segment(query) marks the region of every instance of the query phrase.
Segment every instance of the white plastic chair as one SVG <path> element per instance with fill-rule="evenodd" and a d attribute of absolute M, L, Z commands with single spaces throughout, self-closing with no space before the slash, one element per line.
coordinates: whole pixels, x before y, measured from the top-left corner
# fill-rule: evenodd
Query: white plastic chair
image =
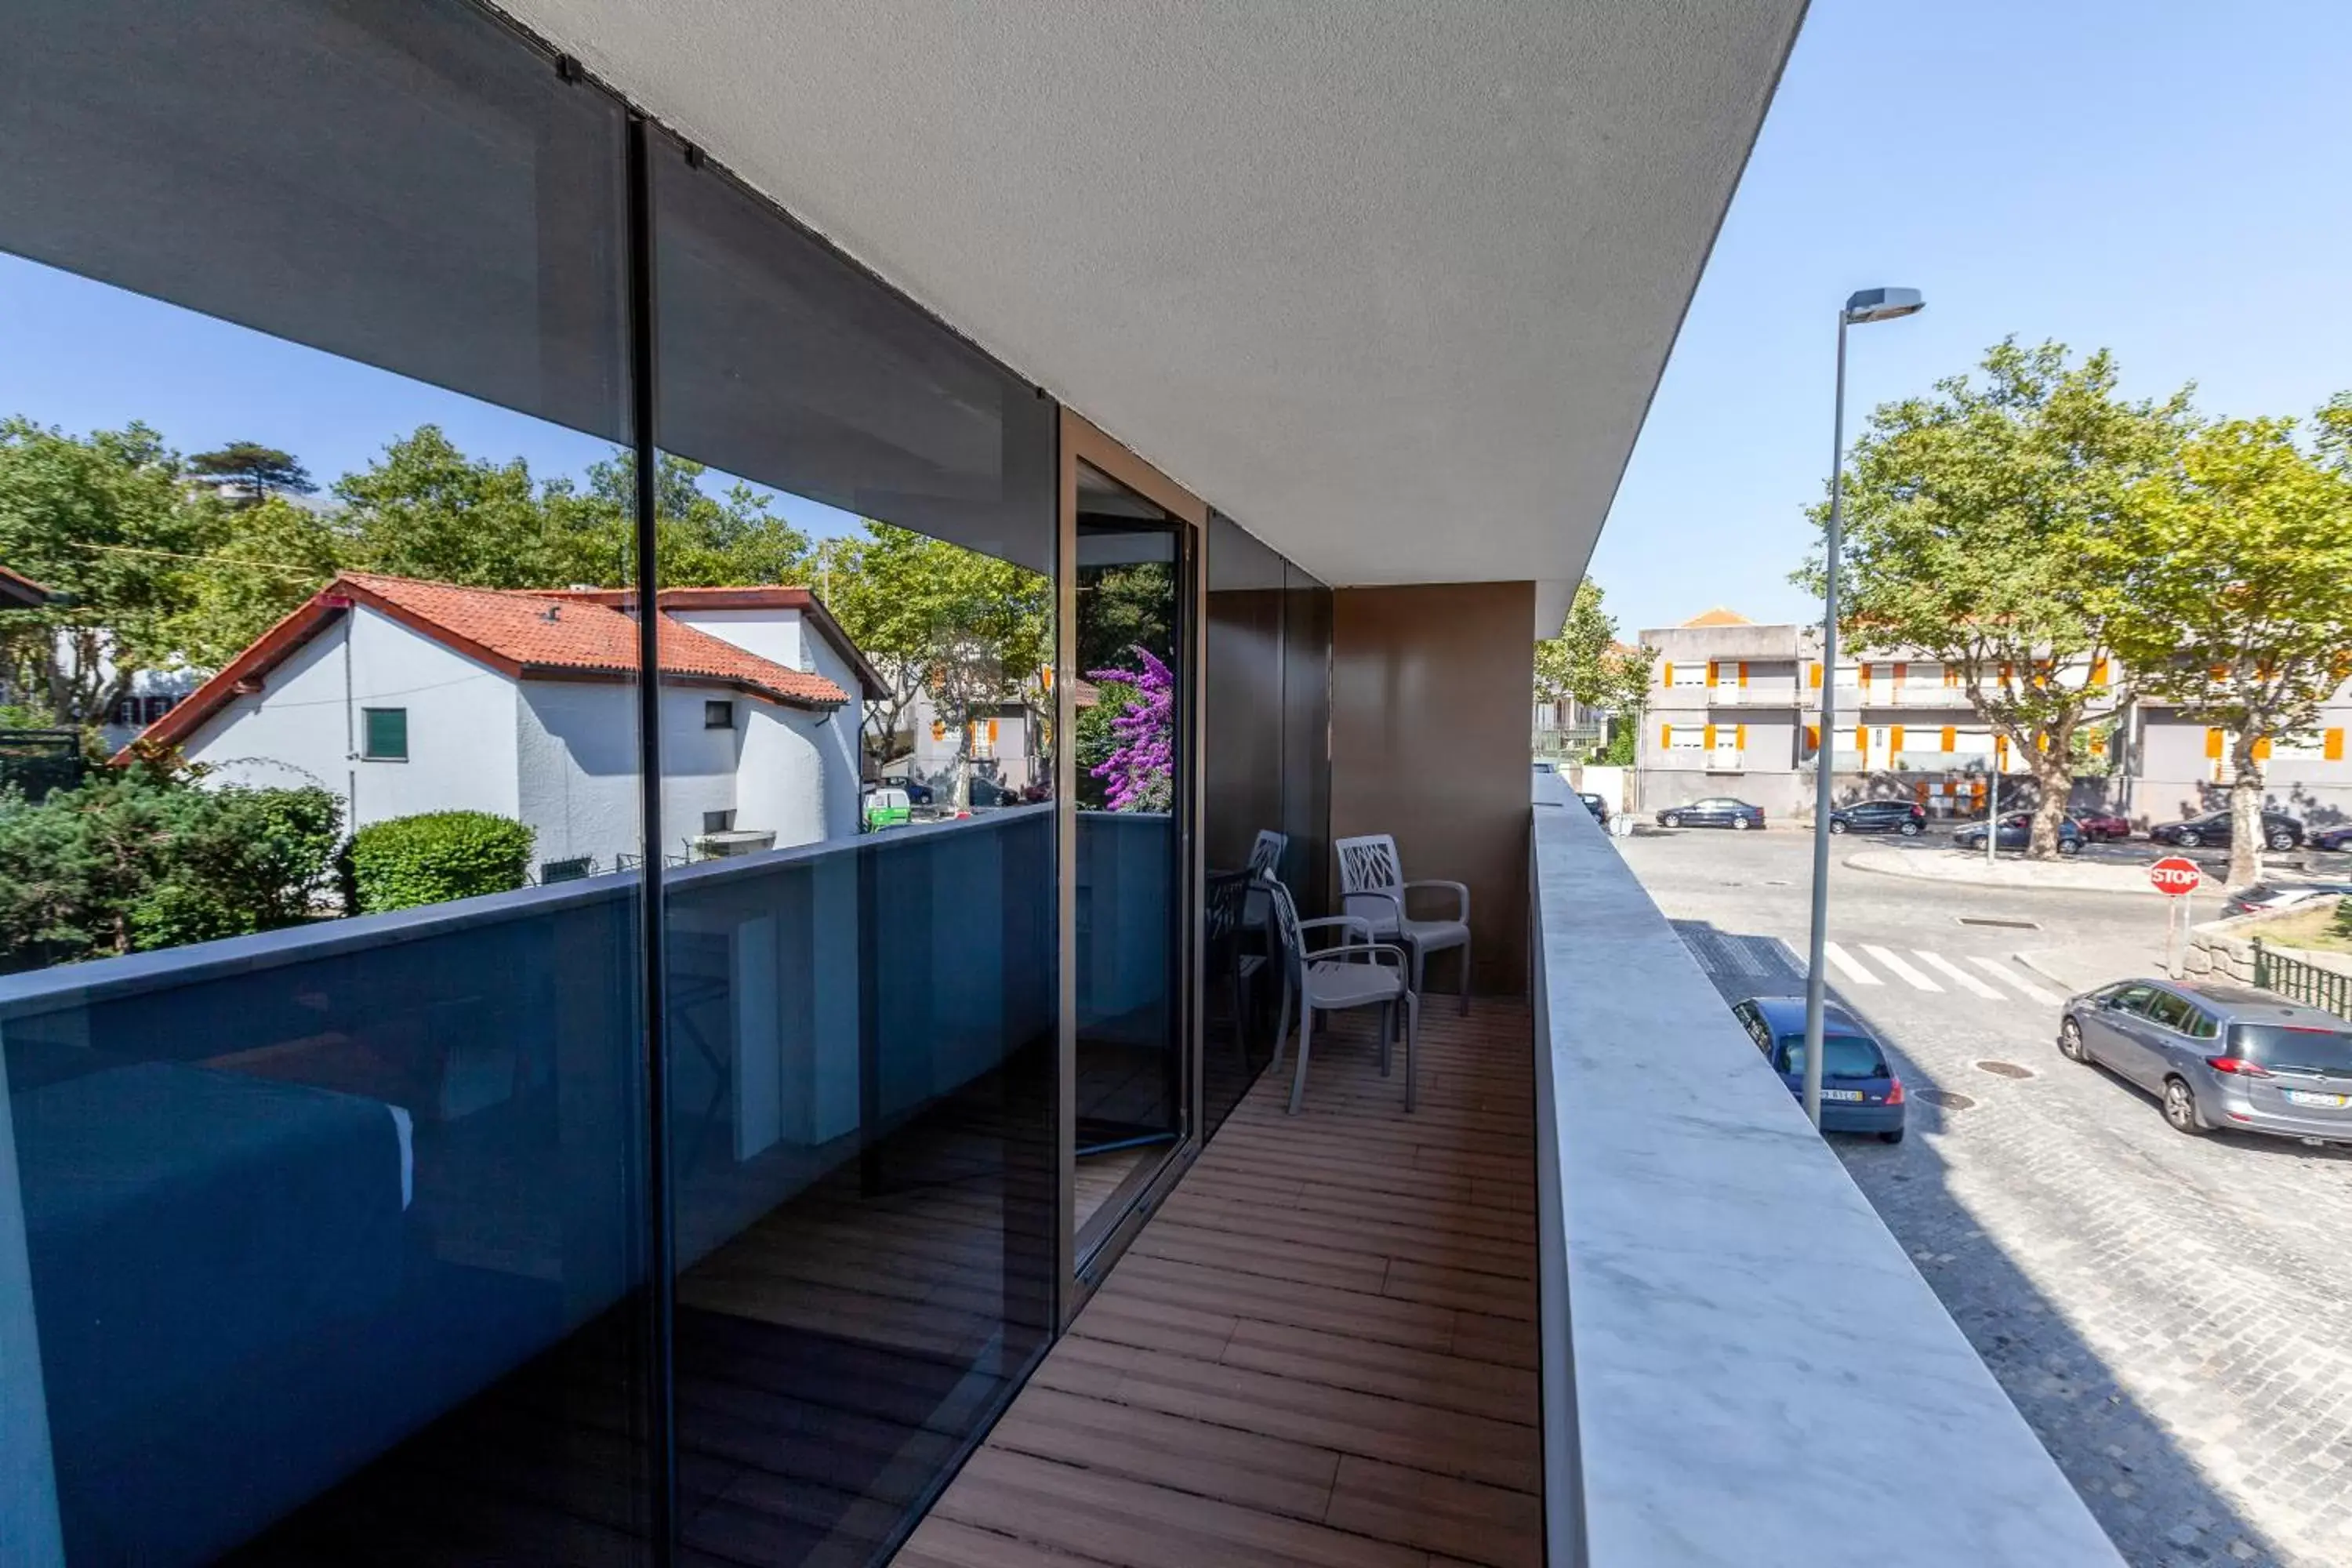
<path fill-rule="evenodd" d="M 1291 995 L 1297 995 L 1300 1005 L 1298 1055 L 1287 1110 L 1294 1116 L 1301 1110 L 1316 1014 L 1377 1005 L 1382 1009 L 1380 1030 L 1380 1069 L 1382 1077 L 1390 1077 L 1391 1045 L 1402 1021 L 1405 1060 L 1405 1106 L 1409 1114 L 1416 1104 L 1413 1047 L 1417 1035 L 1417 999 L 1405 979 L 1406 953 L 1396 944 L 1372 942 L 1365 921 L 1349 914 L 1301 921 L 1286 885 L 1270 878 L 1265 884 L 1278 930 L 1286 982 L 1270 1070 L 1279 1072 L 1287 1042 Z M 1308 950 L 1307 931 L 1339 928 L 1365 939 Z"/>
<path fill-rule="evenodd" d="M 1411 987 L 1416 994 L 1423 993 L 1426 957 L 1434 952 L 1460 949 L 1459 1000 L 1461 1013 L 1467 1014 L 1471 963 L 1470 899 L 1465 884 L 1448 880 L 1404 880 L 1394 839 L 1386 834 L 1341 838 L 1334 844 L 1340 875 L 1342 911 L 1368 921 L 1373 940 L 1397 942 L 1411 951 Z M 1408 910 L 1408 894 L 1422 888 L 1449 889 L 1455 897 L 1455 913 L 1450 920 L 1412 919 Z"/>

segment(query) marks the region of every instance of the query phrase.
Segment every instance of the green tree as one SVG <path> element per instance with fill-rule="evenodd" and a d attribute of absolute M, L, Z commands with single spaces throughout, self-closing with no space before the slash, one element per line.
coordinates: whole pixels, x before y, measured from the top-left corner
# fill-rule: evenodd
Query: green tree
<path fill-rule="evenodd" d="M 79 437 L 19 418 L 0 421 L 0 562 L 60 593 L 64 602 L 38 610 L 13 612 L 0 622 L 0 682 L 58 724 L 88 728 L 99 726 L 142 670 L 170 667 L 176 656 L 168 626 L 192 601 L 192 566 L 220 531 L 224 510 L 215 498 L 191 490 L 178 458 L 143 424 Z"/>
<path fill-rule="evenodd" d="M 2239 419 L 2200 428 L 2183 446 L 2177 468 L 2151 479 L 2139 560 L 2115 624 L 2115 642 L 2143 695 L 2176 705 L 2185 719 L 2223 731 L 2228 738 L 2232 824 L 2229 885 L 2241 888 L 2260 879 L 2263 847 L 2263 763 L 2272 743 L 2306 736 L 2352 667 L 2352 472 L 2340 451 L 2302 448 L 2293 419 Z M 2352 411 L 2351 395 L 2336 405 Z"/>
<path fill-rule="evenodd" d="M 231 510 L 215 548 L 188 570 L 189 593 L 184 605 L 166 622 L 165 636 L 180 658 L 195 668 L 218 669 L 325 584 L 345 563 L 351 545 L 331 518 L 274 495 L 251 507 Z"/>
<path fill-rule="evenodd" d="M 1045 576 L 1006 562 L 887 524 L 868 521 L 863 536 L 829 540 L 814 562 L 814 574 L 830 610 L 887 683 L 887 696 L 870 704 L 869 739 L 887 762 L 918 695 L 928 695 L 938 720 L 960 732 L 956 804 L 969 802 L 971 719 L 995 703 L 1021 701 L 1035 715 L 1043 706 L 1043 673 L 1051 655 L 1053 630 L 1051 584 Z"/>
<path fill-rule="evenodd" d="M 234 441 L 215 451 L 192 455 L 186 460 L 186 468 L 192 475 L 234 485 L 236 494 L 223 498 L 229 505 L 240 507 L 257 506 L 272 496 L 313 494 L 318 488 L 305 467 L 289 453 L 249 441 Z"/>
<path fill-rule="evenodd" d="M 701 488 L 706 466 L 665 453 L 658 459 L 656 481 L 656 514 L 663 586 L 804 584 L 813 561 L 807 534 L 773 511 L 768 494 L 738 480 L 717 497 Z M 635 454 L 622 451 L 609 460 L 591 466 L 587 490 L 575 496 L 567 485 L 551 484 L 544 497 L 561 553 L 562 582 L 616 585 L 634 581 Z"/>
<path fill-rule="evenodd" d="M 2076 731 L 2111 719 L 2124 691 L 2105 678 L 2149 500 L 2148 479 L 2169 469 L 2190 422 L 2187 390 L 2161 402 L 2121 398 L 2113 360 L 2104 350 L 2074 365 L 2060 343 L 2024 349 L 2010 339 L 1987 352 L 1980 384 L 1963 374 L 1937 382 L 1933 395 L 1882 405 L 1852 451 L 1846 480 L 1845 554 L 1841 580 L 1842 628 L 1856 647 L 1917 651 L 1956 670 L 1976 716 L 2028 763 L 2039 790 L 2029 853 L 2053 858 L 2071 787 Z M 1795 579 L 1819 593 L 1823 565 L 1818 553 Z"/>
<path fill-rule="evenodd" d="M 458 449 L 439 427 L 429 424 L 390 444 L 369 468 L 345 476 L 333 486 L 352 542 L 353 563 L 376 572 L 484 587 L 521 588 L 562 585 L 565 551 L 526 463 L 519 458 L 502 464 L 471 458 Z M 572 488 L 562 483 L 555 493 L 569 500 Z"/>
<path fill-rule="evenodd" d="M 15 802 L 0 806 L 0 952 L 53 962 L 172 946 L 291 925 L 304 919 L 325 878 L 340 832 L 340 805 L 325 789 L 213 788 L 200 783 L 197 772 L 142 763 L 100 772 L 77 789 L 54 792 L 38 806 Z"/>
<path fill-rule="evenodd" d="M 1635 734 L 1647 701 L 1656 649 L 1627 646 L 1618 641 L 1618 623 L 1604 610 L 1604 590 L 1589 577 L 1580 582 L 1561 633 L 1535 643 L 1534 700 L 1547 702 L 1572 700 L 1586 709 L 1612 715 L 1617 721 L 1613 731 Z"/>

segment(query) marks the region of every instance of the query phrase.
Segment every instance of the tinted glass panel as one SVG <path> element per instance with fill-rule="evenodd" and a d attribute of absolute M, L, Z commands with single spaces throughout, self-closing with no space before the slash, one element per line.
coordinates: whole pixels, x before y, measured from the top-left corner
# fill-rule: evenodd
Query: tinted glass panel
<path fill-rule="evenodd" d="M 40 0 L 9 8 L 0 77 L 0 316 L 9 322 L 0 447 L 0 559 L 72 593 L 46 636 L 0 636 L 0 708 L 37 700 L 100 755 L 150 729 L 155 763 L 100 769 L 0 831 L 0 887 L 111 820 L 173 821 L 110 885 L 85 887 L 72 921 L 0 930 L 0 1556 L 80 1563 L 642 1561 L 649 1557 L 646 1056 L 639 880 L 614 868 L 640 854 L 634 627 L 513 592 L 559 590 L 587 562 L 625 580 L 626 517 L 590 479 L 629 432 L 622 255 L 625 113 L 478 8 L 437 0 L 392 6 L 318 0 Z M 570 661 L 582 727 L 566 738 L 525 726 L 526 660 L 483 651 L 527 634 L 546 662 Z M 97 650 L 62 682 L 26 679 L 61 647 Z M 357 829 L 347 880 L 334 851 Z"/>
<path fill-rule="evenodd" d="M 703 729 L 700 692 L 665 721 L 666 999 L 682 1545 L 699 1558 L 780 1565 L 879 1560 L 1039 1352 L 1052 1329 L 1059 1229 L 1055 1149 L 1055 884 L 1049 689 L 1055 497 L 1053 407 L 728 179 L 659 142 L 655 152 L 665 616 L 733 649 L 761 689 L 737 698 L 734 729 Z M 734 810 L 725 838 L 682 837 L 703 810 Z"/>
<path fill-rule="evenodd" d="M 1332 637 L 1331 591 L 1298 567 L 1286 563 L 1283 680 L 1284 828 L 1288 839 L 1281 873 L 1296 896 L 1301 915 L 1311 919 L 1328 912 L 1331 851 L 1329 838 L 1330 669 Z"/>
<path fill-rule="evenodd" d="M 2193 1010 L 2188 1002 L 2169 993 L 2158 992 L 2151 997 L 2147 1009 L 2147 1015 L 2154 1022 L 2166 1027 L 2178 1030 L 2185 1027 Z"/>
<path fill-rule="evenodd" d="M 1279 985 L 1267 896 L 1246 886 L 1254 856 L 1271 872 L 1295 870 L 1285 830 L 1285 562 L 1230 520 L 1213 514 L 1207 540 L 1207 620 L 1204 628 L 1204 842 L 1210 878 L 1205 963 L 1204 1112 L 1213 1131 L 1271 1057 Z"/>

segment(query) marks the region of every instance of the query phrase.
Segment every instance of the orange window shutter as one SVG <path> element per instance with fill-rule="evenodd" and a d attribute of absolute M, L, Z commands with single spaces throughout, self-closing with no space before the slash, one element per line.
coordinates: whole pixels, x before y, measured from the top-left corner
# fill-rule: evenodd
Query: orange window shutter
<path fill-rule="evenodd" d="M 1703 744 L 1706 750 L 1713 750 L 1716 744 L 1717 726 L 1712 723 L 1703 726 Z"/>
<path fill-rule="evenodd" d="M 1818 751 L 1820 742 L 1820 732 L 1818 723 L 1808 723 L 1803 726 L 1805 745 L 1810 749 Z"/>
<path fill-rule="evenodd" d="M 1718 684 L 1718 661 L 1708 660 L 1706 667 L 1705 680 L 1706 686 L 1711 689 Z"/>
<path fill-rule="evenodd" d="M 2326 761 L 2342 761 L 2346 755 L 2346 730 L 2340 727 L 2326 730 L 2323 736 L 2323 756 Z"/>
<path fill-rule="evenodd" d="M 1956 726 L 1945 726 L 1941 731 L 1941 750 L 1946 752 L 1951 752 L 1955 750 L 1956 739 Z"/>
<path fill-rule="evenodd" d="M 1872 672 L 1872 667 L 1870 661 L 1861 661 L 1858 668 L 1859 671 L 1859 683 L 1865 688 L 1871 683 Z"/>
<path fill-rule="evenodd" d="M 2105 657 L 2094 658 L 2091 666 L 2089 678 L 2092 685 L 2103 686 L 2108 683 L 2108 661 Z"/>
<path fill-rule="evenodd" d="M 2263 762 L 2269 760 L 2272 751 L 2272 740 L 2268 736 L 2256 740 L 2252 748 L 2252 754 L 2254 761 Z"/>
<path fill-rule="evenodd" d="M 2210 679 L 2218 681 L 2226 679 L 2230 673 L 2230 666 L 2218 664 L 2209 668 L 2209 675 Z"/>
<path fill-rule="evenodd" d="M 1948 664 L 1943 670 L 1943 684 L 1948 688 L 1958 688 L 1961 683 L 1961 673 L 1959 669 Z"/>
<path fill-rule="evenodd" d="M 1907 678 L 1907 662 L 1898 661 L 1894 664 L 1893 674 L 1893 679 L 1898 685 L 1904 683 Z"/>
<path fill-rule="evenodd" d="M 1905 731 L 1903 726 L 1892 726 L 1889 734 L 1888 749 L 1890 752 L 1903 750 Z"/>
<path fill-rule="evenodd" d="M 1744 751 L 1746 744 L 1746 732 L 1747 727 L 1743 722 L 1735 726 L 1735 745 Z"/>
<path fill-rule="evenodd" d="M 2050 737 L 2046 731 L 2037 731 L 2035 735 L 2036 750 L 2046 753 L 2050 749 Z"/>
<path fill-rule="evenodd" d="M 992 718 L 988 722 L 988 740 L 992 746 L 999 739 L 999 722 L 997 719 Z"/>
<path fill-rule="evenodd" d="M 1737 684 L 1743 689 L 1748 686 L 1749 674 L 1748 661 L 1742 660 L 1738 663 Z"/>
<path fill-rule="evenodd" d="M 2210 759 L 2220 759 L 2223 754 L 2224 736 L 2219 728 L 2208 728 L 2205 733 L 2205 755 Z"/>
<path fill-rule="evenodd" d="M 1664 749 L 1670 748 L 1672 743 L 1672 727 L 1670 723 L 1661 725 L 1660 739 L 1660 748 Z"/>
<path fill-rule="evenodd" d="M 2105 756 L 2106 750 L 2106 737 L 2102 733 L 2094 733 L 2089 740 L 2089 753 L 2095 757 Z"/>
<path fill-rule="evenodd" d="M 1817 689 L 1822 684 L 1822 666 L 1817 660 L 1810 665 L 1809 684 Z"/>
<path fill-rule="evenodd" d="M 1662 672 L 1661 684 L 1665 687 L 1671 687 L 1673 683 L 1674 672 L 1674 666 L 1671 660 L 1662 661 L 1661 668 Z"/>

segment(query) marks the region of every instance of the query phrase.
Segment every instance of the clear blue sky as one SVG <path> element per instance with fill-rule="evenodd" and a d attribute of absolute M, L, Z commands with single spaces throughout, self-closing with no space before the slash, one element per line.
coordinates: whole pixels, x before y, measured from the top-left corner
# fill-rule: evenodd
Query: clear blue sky
<path fill-rule="evenodd" d="M 582 476 L 589 465 L 612 454 L 611 444 L 523 415 L 0 252 L 0 415 L 18 414 L 78 435 L 142 420 L 184 454 L 246 438 L 289 451 L 304 463 L 322 488 L 374 459 L 388 442 L 427 422 L 440 425 L 462 451 L 499 462 L 521 456 L 536 477 Z M 827 506 L 770 489 L 776 510 L 815 537 L 852 530 L 858 520 Z M 706 474 L 703 487 L 716 494 L 730 480 Z"/>
<path fill-rule="evenodd" d="M 1849 349 L 1849 432 L 1872 406 L 1968 368 L 2004 334 L 2115 351 L 2128 394 L 2156 395 L 2194 380 L 2200 407 L 2214 415 L 2302 415 L 2352 382 L 2352 4 L 2347 1 L 1974 0 L 1963 5 L 1815 0 L 1591 564 L 1625 629 L 1673 624 L 1718 603 L 1760 620 L 1806 618 L 1814 611 L 1785 578 L 1811 539 L 1801 509 L 1822 495 L 1830 461 L 1835 307 L 1853 289 L 1884 283 L 1920 288 L 1929 305 L 1920 317 L 1855 330 Z"/>

